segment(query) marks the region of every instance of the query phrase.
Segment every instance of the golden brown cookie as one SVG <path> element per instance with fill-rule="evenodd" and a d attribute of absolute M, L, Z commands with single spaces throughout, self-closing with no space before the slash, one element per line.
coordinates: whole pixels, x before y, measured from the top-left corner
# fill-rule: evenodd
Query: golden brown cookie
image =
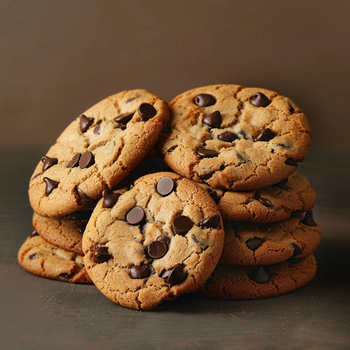
<path fill-rule="evenodd" d="M 134 169 L 151 150 L 159 138 L 168 120 L 169 112 L 167 103 L 146 90 L 133 90 L 122 92 L 107 98 L 93 106 L 73 121 L 62 133 L 37 166 L 30 180 L 29 197 L 33 210 L 42 216 L 58 218 L 90 205 L 95 205 L 98 199 L 102 197 L 102 192 L 113 188 Z"/>
<path fill-rule="evenodd" d="M 136 181 L 132 188 L 113 201 L 113 192 L 109 200 L 104 197 L 97 205 L 84 233 L 83 239 L 84 263 L 93 282 L 104 295 L 116 303 L 129 308 L 150 310 L 158 307 L 162 302 L 172 300 L 182 294 L 194 291 L 203 285 L 214 269 L 221 255 L 224 239 L 224 232 L 220 213 L 214 201 L 205 190 L 192 181 L 173 173 L 162 172 L 144 176 Z"/>
<path fill-rule="evenodd" d="M 219 263 L 239 265 L 263 265 L 280 263 L 290 258 L 302 258 L 314 252 L 320 243 L 321 235 L 321 230 L 319 226 L 313 219 L 312 210 L 306 213 L 296 214 L 286 220 L 279 222 L 267 224 L 261 224 L 246 222 L 225 222 L 225 240 L 223 252 Z"/>
<path fill-rule="evenodd" d="M 92 283 L 84 267 L 83 261 L 83 257 L 74 253 L 66 251 L 47 242 L 34 231 L 21 246 L 18 253 L 18 260 L 21 266 L 30 273 L 43 277 L 73 283 Z"/>
<path fill-rule="evenodd" d="M 229 221 L 247 221 L 263 223 L 269 223 L 284 220 L 290 217 L 292 213 L 305 212 L 310 210 L 314 207 L 316 200 L 316 192 L 310 185 L 308 179 L 299 173 L 295 172 L 288 178 L 276 184 L 271 186 L 249 191 L 228 191 L 217 189 L 213 189 L 208 185 L 201 183 L 201 186 L 205 188 L 211 195 L 218 205 L 223 219 Z"/>
<path fill-rule="evenodd" d="M 259 88 L 248 88 L 237 85 L 213 85 L 194 89 L 177 96 L 169 105 L 171 110 L 170 127 L 170 133 L 164 135 L 158 147 L 166 162 L 176 173 L 199 182 L 204 182 L 213 188 L 225 189 L 235 191 L 250 190 L 265 187 L 277 183 L 291 175 L 296 169 L 299 162 L 303 161 L 307 153 L 311 138 L 311 129 L 306 117 L 293 101 L 272 91 Z"/>
<path fill-rule="evenodd" d="M 286 262 L 278 264 L 265 266 L 243 266 L 219 264 L 204 286 L 199 289 L 199 294 L 215 298 L 230 299 L 256 299 L 277 296 L 291 292 L 304 286 L 313 278 L 317 270 L 317 265 L 314 256 L 310 254 L 296 263 Z"/>

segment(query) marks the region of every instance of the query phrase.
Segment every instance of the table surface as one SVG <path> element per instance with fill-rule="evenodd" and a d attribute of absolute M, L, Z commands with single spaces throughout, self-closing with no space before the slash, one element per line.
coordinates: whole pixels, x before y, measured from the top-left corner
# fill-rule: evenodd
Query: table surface
<path fill-rule="evenodd" d="M 314 217 L 322 228 L 322 241 L 315 255 L 318 265 L 317 275 L 308 285 L 296 291 L 279 297 L 256 300 L 236 301 L 217 300 L 191 295 L 182 296 L 163 309 L 151 312 L 132 310 L 116 305 L 105 297 L 92 285 L 76 285 L 39 277 L 26 272 L 17 262 L 18 249 L 32 230 L 31 222 L 32 212 L 27 195 L 28 181 L 38 161 L 49 147 L 43 146 L 30 146 L 14 149 L 0 150 L 0 192 L 1 196 L 0 211 L 1 234 L 0 257 L 0 349 L 76 349 L 81 346 L 85 349 L 99 349 L 215 349 L 350 349 L 350 210 L 350 165 L 350 149 L 310 148 L 307 158 L 299 167 L 299 172 L 307 177 L 317 193 L 317 201 L 314 210 Z"/>

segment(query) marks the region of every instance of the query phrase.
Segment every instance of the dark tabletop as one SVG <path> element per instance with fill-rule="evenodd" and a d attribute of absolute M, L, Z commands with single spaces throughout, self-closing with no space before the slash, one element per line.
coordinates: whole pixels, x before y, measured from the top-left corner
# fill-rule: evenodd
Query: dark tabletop
<path fill-rule="evenodd" d="M 48 146 L 30 146 L 14 149 L 0 150 L 0 220 L 1 225 L 0 266 L 0 349 L 81 349 L 85 350 L 92 349 L 239 349 L 350 349 L 350 185 L 349 149 L 311 148 L 306 159 L 299 167 L 299 172 L 307 177 L 318 194 L 313 216 L 322 228 L 322 241 L 315 255 L 318 265 L 317 275 L 307 286 L 286 295 L 268 299 L 241 301 L 214 300 L 192 295 L 182 296 L 163 309 L 151 312 L 131 310 L 117 305 L 106 298 L 92 285 L 76 285 L 39 277 L 26 272 L 17 262 L 18 249 L 32 230 L 31 222 L 32 212 L 28 199 L 27 191 L 29 179 L 40 157 L 44 155 Z"/>

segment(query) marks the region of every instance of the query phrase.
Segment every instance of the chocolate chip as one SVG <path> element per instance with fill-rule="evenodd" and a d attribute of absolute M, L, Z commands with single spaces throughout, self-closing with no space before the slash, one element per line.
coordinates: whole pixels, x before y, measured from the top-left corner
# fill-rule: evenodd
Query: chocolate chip
<path fill-rule="evenodd" d="M 265 142 L 270 140 L 274 138 L 275 136 L 275 134 L 271 129 L 267 128 L 263 130 L 255 137 L 254 141 L 265 141 Z"/>
<path fill-rule="evenodd" d="M 207 191 L 212 198 L 213 198 L 215 202 L 217 202 L 219 198 L 218 199 L 218 195 L 217 192 L 211 189 L 207 189 Z"/>
<path fill-rule="evenodd" d="M 174 218 L 172 225 L 172 227 L 175 233 L 180 235 L 184 235 L 192 228 L 193 224 L 192 220 L 186 216 L 178 216 Z"/>
<path fill-rule="evenodd" d="M 294 166 L 298 166 L 298 163 L 292 159 L 287 159 L 285 162 L 286 165 Z"/>
<path fill-rule="evenodd" d="M 134 112 L 130 113 L 125 113 L 120 115 L 115 118 L 114 117 L 114 121 L 125 125 L 126 124 L 131 120 L 134 114 Z"/>
<path fill-rule="evenodd" d="M 288 178 L 286 179 L 285 179 L 274 185 L 272 186 L 288 191 L 287 182 L 288 182 Z"/>
<path fill-rule="evenodd" d="M 266 198 L 261 197 L 261 195 L 259 191 L 256 191 L 255 196 L 254 196 L 256 200 L 258 200 L 260 203 L 269 208 L 273 208 L 274 206 L 271 202 L 271 201 Z"/>
<path fill-rule="evenodd" d="M 64 273 L 63 273 L 58 276 L 65 279 L 70 279 L 74 276 Z"/>
<path fill-rule="evenodd" d="M 302 250 L 297 244 L 293 243 L 292 246 L 294 250 L 293 257 L 301 254 L 302 252 Z"/>
<path fill-rule="evenodd" d="M 317 226 L 317 225 L 313 218 L 313 214 L 312 210 L 308 210 L 310 211 L 306 212 L 304 218 L 301 222 L 304 224 L 308 226 Z"/>
<path fill-rule="evenodd" d="M 87 194 L 78 187 L 76 188 L 77 192 L 77 193 L 80 199 L 85 206 L 94 207 L 96 203 L 96 200 L 95 200 L 87 195 Z M 85 209 L 87 209 L 86 207 Z"/>
<path fill-rule="evenodd" d="M 31 254 L 28 258 L 30 259 L 28 260 L 33 260 L 37 258 L 37 254 L 33 253 L 35 254 Z"/>
<path fill-rule="evenodd" d="M 94 134 L 99 135 L 100 135 L 100 132 L 102 120 L 99 120 L 97 123 L 96 127 L 94 129 Z"/>
<path fill-rule="evenodd" d="M 216 111 L 208 115 L 206 115 L 203 119 L 203 124 L 210 126 L 212 128 L 220 128 L 222 119 L 221 117 L 221 113 L 218 111 Z"/>
<path fill-rule="evenodd" d="M 290 104 L 289 105 L 290 109 L 289 107 L 289 112 L 292 114 L 294 114 L 295 110 L 293 106 Z"/>
<path fill-rule="evenodd" d="M 170 193 L 174 191 L 175 187 L 175 183 L 174 180 L 169 177 L 165 177 L 158 181 L 158 182 L 156 186 L 157 191 L 160 195 L 165 196 L 169 195 Z"/>
<path fill-rule="evenodd" d="M 276 143 L 276 147 L 277 146 L 281 147 L 285 149 L 289 149 L 291 147 L 284 144 L 278 143 Z"/>
<path fill-rule="evenodd" d="M 263 266 L 258 266 L 258 267 L 248 274 L 249 279 L 257 283 L 262 283 L 260 284 L 266 283 L 270 280 L 271 276 L 270 275 L 267 267 Z"/>
<path fill-rule="evenodd" d="M 200 242 L 194 234 L 191 235 L 191 236 L 193 240 L 197 243 L 199 243 Z"/>
<path fill-rule="evenodd" d="M 39 235 L 35 229 L 31 232 L 31 233 L 29 237 L 31 238 Z"/>
<path fill-rule="evenodd" d="M 166 151 L 169 153 L 175 150 L 178 146 L 179 145 L 175 145 L 171 147 Z"/>
<path fill-rule="evenodd" d="M 79 211 L 78 211 L 71 213 L 67 215 L 67 219 L 72 220 L 77 220 L 88 219 L 90 218 L 92 214 L 92 210 L 81 210 Z"/>
<path fill-rule="evenodd" d="M 129 224 L 134 225 L 138 225 L 142 223 L 145 219 L 145 214 L 144 210 L 140 207 L 138 206 L 134 206 L 126 215 L 126 219 Z"/>
<path fill-rule="evenodd" d="M 159 236 L 157 239 L 157 241 L 161 241 L 163 242 L 168 246 L 170 245 L 171 239 L 169 237 L 165 236 Z"/>
<path fill-rule="evenodd" d="M 211 228 L 215 228 L 219 226 L 221 220 L 220 215 L 215 215 L 211 217 L 200 221 L 199 225 L 200 227 Z"/>
<path fill-rule="evenodd" d="M 130 98 L 126 100 L 126 103 L 128 103 L 134 100 L 140 96 L 138 95 L 135 96 Z"/>
<path fill-rule="evenodd" d="M 170 286 L 176 285 L 182 283 L 187 277 L 188 273 L 184 271 L 183 266 L 179 264 L 177 265 L 176 265 L 170 270 L 166 271 L 166 272 L 170 271 L 169 272 L 166 277 L 166 281 L 170 284 Z"/>
<path fill-rule="evenodd" d="M 102 263 L 110 259 L 111 258 L 111 254 L 108 253 L 107 247 L 98 247 L 94 252 L 92 258 L 93 262 L 98 263 Z"/>
<path fill-rule="evenodd" d="M 171 126 L 169 125 L 167 125 L 164 129 L 163 133 L 168 134 L 172 133 L 171 132 Z"/>
<path fill-rule="evenodd" d="M 87 117 L 85 115 L 81 115 L 80 120 L 80 129 L 83 134 L 93 123 L 95 119 Z"/>
<path fill-rule="evenodd" d="M 194 99 L 194 103 L 199 106 L 202 107 L 210 106 L 215 104 L 216 102 L 216 101 L 215 97 L 209 94 L 198 94 Z"/>
<path fill-rule="evenodd" d="M 46 188 L 45 192 L 46 196 L 49 196 L 52 191 L 59 186 L 59 182 L 53 180 L 47 177 L 44 177 L 43 179 L 46 184 Z"/>
<path fill-rule="evenodd" d="M 251 104 L 257 107 L 267 107 L 271 102 L 268 98 L 267 96 L 260 92 L 255 93 L 250 99 Z"/>
<path fill-rule="evenodd" d="M 167 245 L 163 241 L 157 240 L 153 242 L 147 247 L 147 252 L 150 257 L 154 259 L 158 259 L 163 257 L 166 253 L 168 249 Z"/>
<path fill-rule="evenodd" d="M 141 266 L 133 265 L 129 270 L 129 274 L 131 278 L 136 279 L 141 279 L 145 278 L 149 276 L 151 272 L 149 268 L 146 266 Z"/>
<path fill-rule="evenodd" d="M 211 173 L 209 174 L 199 175 L 199 177 L 203 180 L 207 180 L 211 178 L 213 174 Z"/>
<path fill-rule="evenodd" d="M 82 169 L 88 168 L 89 167 L 95 163 L 94 156 L 91 152 L 87 151 L 80 157 L 79 163 L 79 167 Z"/>
<path fill-rule="evenodd" d="M 238 137 L 235 133 L 229 132 L 228 131 L 218 135 L 218 139 L 225 142 L 232 142 L 237 139 L 238 139 Z"/>
<path fill-rule="evenodd" d="M 103 194 L 103 202 L 102 207 L 105 208 L 111 208 L 115 205 L 117 201 L 120 196 L 121 195 L 117 193 L 113 193 L 112 191 L 104 191 Z"/>
<path fill-rule="evenodd" d="M 295 264 L 295 263 L 299 263 L 302 259 L 303 258 L 290 258 L 286 260 L 287 262 Z"/>
<path fill-rule="evenodd" d="M 217 151 L 210 149 L 202 148 L 198 148 L 197 151 L 197 153 L 200 157 L 205 158 L 216 157 L 219 153 Z"/>
<path fill-rule="evenodd" d="M 249 238 L 246 242 L 247 247 L 251 250 L 255 251 L 257 249 L 262 245 L 263 242 L 264 241 L 259 238 L 253 237 L 255 238 L 250 239 Z"/>
<path fill-rule="evenodd" d="M 146 121 L 150 119 L 156 115 L 157 113 L 156 109 L 151 105 L 147 103 L 144 103 L 140 105 L 138 111 L 142 121 Z"/>
<path fill-rule="evenodd" d="M 77 229 L 80 234 L 83 234 L 86 228 L 87 224 L 87 221 L 86 223 L 82 223 L 78 225 L 77 224 Z"/>
<path fill-rule="evenodd" d="M 42 171 L 44 172 L 45 171 L 51 167 L 52 166 L 58 163 L 58 159 L 57 158 L 53 158 L 46 156 L 45 155 L 42 159 L 43 165 Z"/>
<path fill-rule="evenodd" d="M 81 155 L 81 153 L 78 153 L 74 155 L 70 162 L 69 162 L 67 167 L 69 168 L 73 168 L 77 166 L 78 166 Z"/>

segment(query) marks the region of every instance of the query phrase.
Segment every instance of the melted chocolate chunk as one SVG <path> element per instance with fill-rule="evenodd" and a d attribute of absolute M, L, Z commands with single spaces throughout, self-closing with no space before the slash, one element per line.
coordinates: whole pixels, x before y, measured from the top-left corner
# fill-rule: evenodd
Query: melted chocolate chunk
<path fill-rule="evenodd" d="M 49 196 L 52 191 L 59 186 L 59 182 L 53 180 L 47 177 L 44 177 L 43 179 L 46 184 L 46 188 L 45 193 L 46 196 Z"/>
<path fill-rule="evenodd" d="M 206 115 L 203 119 L 203 124 L 210 126 L 212 128 L 220 128 L 222 119 L 221 117 L 221 113 L 218 111 L 216 111 L 208 115 Z"/>
<path fill-rule="evenodd" d="M 215 97 L 209 94 L 198 94 L 194 99 L 194 103 L 199 106 L 202 107 L 210 106 L 215 104 L 216 102 L 216 101 Z"/>
<path fill-rule="evenodd" d="M 258 267 L 248 274 L 249 279 L 257 283 L 264 284 L 262 283 L 267 283 L 270 279 L 271 277 L 269 273 L 268 268 L 264 266 L 258 266 Z"/>
<path fill-rule="evenodd" d="M 286 179 L 285 179 L 274 185 L 272 186 L 288 191 L 287 182 L 288 182 L 288 178 Z"/>
<path fill-rule="evenodd" d="M 129 274 L 131 278 L 136 279 L 142 279 L 147 277 L 150 275 L 151 271 L 147 266 L 141 266 L 133 265 L 129 270 Z"/>
<path fill-rule="evenodd" d="M 184 235 L 192 228 L 193 224 L 192 220 L 186 216 L 178 216 L 174 218 L 172 225 L 173 231 L 176 233 L 174 234 Z"/>
<path fill-rule="evenodd" d="M 138 111 L 142 121 L 146 121 L 150 119 L 156 115 L 157 113 L 156 109 L 151 105 L 147 103 L 144 103 L 140 105 Z"/>
<path fill-rule="evenodd" d="M 187 277 L 188 273 L 184 271 L 183 266 L 179 264 L 177 265 L 175 265 L 171 270 L 167 270 L 161 274 L 161 277 L 165 279 L 170 285 L 171 286 L 179 284 L 183 282 Z"/>
<path fill-rule="evenodd" d="M 213 198 L 215 202 L 217 202 L 219 198 L 218 199 L 218 195 L 217 192 L 211 189 L 207 189 L 207 191 L 212 198 Z"/>
<path fill-rule="evenodd" d="M 114 117 L 114 121 L 125 125 L 126 124 L 131 120 L 134 114 L 134 112 L 130 113 L 125 113 L 120 115 L 115 118 Z"/>
<path fill-rule="evenodd" d="M 255 195 L 255 199 L 259 201 L 260 203 L 269 208 L 273 208 L 274 207 L 270 200 L 269 200 L 266 198 L 261 197 L 261 195 L 259 191 L 256 191 Z"/>
<path fill-rule="evenodd" d="M 103 194 L 103 205 L 102 203 L 103 208 L 111 208 L 115 205 L 117 201 L 120 196 L 121 195 L 117 193 L 113 193 L 112 191 L 104 191 Z"/>
<path fill-rule="evenodd" d="M 158 182 L 156 186 L 156 189 L 159 194 L 163 196 L 166 196 L 173 192 L 175 188 L 175 184 L 174 180 L 169 177 L 165 177 L 158 181 Z"/>
<path fill-rule="evenodd" d="M 254 140 L 254 141 L 258 142 L 259 141 L 263 141 L 265 142 L 270 140 L 274 138 L 275 137 L 275 133 L 271 130 L 272 129 L 266 128 L 259 133 Z"/>
<path fill-rule="evenodd" d="M 126 220 L 129 224 L 134 225 L 138 225 L 142 223 L 145 219 L 145 214 L 144 210 L 140 207 L 138 206 L 134 206 L 126 215 Z"/>
<path fill-rule="evenodd" d="M 263 242 L 264 241 L 259 238 L 253 237 L 255 238 L 250 239 L 249 238 L 246 242 L 247 247 L 251 250 L 255 251 L 257 249 L 262 245 Z"/>
<path fill-rule="evenodd" d="M 51 158 L 47 156 L 45 156 L 42 158 L 43 166 L 42 170 L 43 172 L 45 171 L 51 167 L 52 166 L 58 163 L 58 159 L 56 158 Z"/>
<path fill-rule="evenodd" d="M 111 254 L 108 253 L 107 247 L 98 247 L 94 252 L 92 258 L 93 262 L 98 263 L 102 263 L 110 259 L 111 258 Z"/>
<path fill-rule="evenodd" d="M 86 132 L 91 125 L 93 124 L 94 120 L 93 118 L 86 117 L 85 115 L 81 115 L 80 120 L 80 129 L 82 133 Z"/>
<path fill-rule="evenodd" d="M 31 238 L 39 235 L 35 229 L 31 232 L 31 233 L 29 237 Z"/>
<path fill-rule="evenodd" d="M 100 132 L 102 120 L 99 120 L 97 123 L 96 127 L 94 129 L 94 134 L 99 135 L 100 135 Z"/>
<path fill-rule="evenodd" d="M 211 217 L 200 221 L 199 226 L 202 227 L 211 228 L 215 228 L 219 226 L 221 220 L 220 215 L 215 215 Z"/>
<path fill-rule="evenodd" d="M 168 248 L 167 244 L 160 240 L 157 240 L 153 242 L 147 247 L 147 252 L 150 257 L 154 259 L 158 259 L 163 257 L 167 252 Z"/>
<path fill-rule="evenodd" d="M 294 250 L 293 257 L 302 253 L 302 250 L 297 244 L 293 243 L 292 246 Z"/>
<path fill-rule="evenodd" d="M 286 165 L 294 166 L 298 166 L 298 163 L 292 159 L 287 159 L 285 162 Z"/>
<path fill-rule="evenodd" d="M 238 136 L 234 133 L 228 132 L 228 131 L 218 135 L 218 139 L 225 142 L 232 142 L 237 139 L 238 139 Z"/>
<path fill-rule="evenodd" d="M 257 107 L 267 107 L 271 102 L 267 96 L 260 92 L 255 93 L 250 99 L 251 104 Z"/>
<path fill-rule="evenodd" d="M 210 149 L 203 148 L 199 148 L 197 149 L 197 153 L 200 157 L 204 158 L 208 158 L 215 157 L 219 154 L 217 151 Z"/>
<path fill-rule="evenodd" d="M 70 162 L 69 162 L 67 167 L 69 168 L 73 168 L 77 166 L 78 166 L 81 155 L 81 153 L 78 153 L 74 155 Z"/>
<path fill-rule="evenodd" d="M 91 152 L 87 151 L 80 157 L 79 163 L 79 167 L 82 169 L 88 168 L 89 167 L 95 163 L 94 156 Z"/>
<path fill-rule="evenodd" d="M 306 212 L 304 218 L 301 222 L 304 224 L 308 226 L 317 226 L 317 225 L 313 218 L 313 214 L 312 210 L 308 210 L 310 211 Z"/>

